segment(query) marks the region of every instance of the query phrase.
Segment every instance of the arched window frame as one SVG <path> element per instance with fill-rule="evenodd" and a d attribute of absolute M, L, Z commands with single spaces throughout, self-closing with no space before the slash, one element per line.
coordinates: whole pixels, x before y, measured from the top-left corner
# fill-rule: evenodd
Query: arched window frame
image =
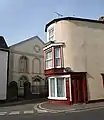
<path fill-rule="evenodd" d="M 19 72 L 26 73 L 28 72 L 29 62 L 28 58 L 25 56 L 21 56 L 19 60 Z"/>
<path fill-rule="evenodd" d="M 39 72 L 36 73 L 37 74 L 41 73 L 41 62 L 39 58 L 35 57 L 32 62 L 32 73 L 35 73 L 34 71 L 35 71 L 34 68 L 34 61 L 37 60 L 39 61 Z"/>
<path fill-rule="evenodd" d="M 36 76 L 32 78 L 32 94 L 40 94 L 41 81 L 43 79 L 39 76 Z M 35 83 L 35 84 L 34 85 L 34 83 Z"/>
<path fill-rule="evenodd" d="M 24 84 L 27 80 L 28 82 L 28 80 L 27 76 L 23 76 L 25 75 L 21 76 L 18 82 L 19 84 L 18 83 L 19 88 L 24 88 Z M 21 86 L 21 84 L 22 84 L 22 85 Z"/>

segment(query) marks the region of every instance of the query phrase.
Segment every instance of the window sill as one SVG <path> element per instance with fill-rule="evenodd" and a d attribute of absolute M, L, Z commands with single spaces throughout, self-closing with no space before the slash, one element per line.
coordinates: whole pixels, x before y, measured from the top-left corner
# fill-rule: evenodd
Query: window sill
<path fill-rule="evenodd" d="M 55 66 L 55 68 L 62 68 L 62 66 Z"/>
<path fill-rule="evenodd" d="M 36 93 L 32 92 L 32 94 L 37 95 L 41 94 L 40 93 Z"/>
<path fill-rule="evenodd" d="M 48 99 L 60 100 L 67 100 L 67 98 L 65 97 L 48 97 Z"/>
<path fill-rule="evenodd" d="M 46 70 L 58 68 L 64 68 L 62 66 L 59 66 L 55 67 L 50 67 L 43 70 Z"/>

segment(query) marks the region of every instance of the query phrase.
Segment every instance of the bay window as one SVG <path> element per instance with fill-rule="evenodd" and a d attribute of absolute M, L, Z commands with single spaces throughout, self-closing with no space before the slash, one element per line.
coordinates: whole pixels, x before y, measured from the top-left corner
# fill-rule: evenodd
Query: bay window
<path fill-rule="evenodd" d="M 51 97 L 55 97 L 55 79 L 53 78 L 51 78 L 50 83 L 50 95 Z"/>
<path fill-rule="evenodd" d="M 64 59 L 60 56 L 62 56 L 61 48 L 62 49 L 61 47 L 55 47 L 57 46 L 54 47 L 49 50 L 45 52 L 45 69 L 50 69 L 56 67 L 54 68 L 58 68 L 62 67 L 62 59 Z"/>
<path fill-rule="evenodd" d="M 52 68 L 52 50 L 48 50 L 50 51 L 46 52 L 45 62 L 46 66 L 46 70 L 48 68 Z"/>
<path fill-rule="evenodd" d="M 66 82 L 64 77 L 55 77 L 57 78 L 52 77 L 54 78 L 49 78 L 49 98 L 55 99 L 53 98 L 57 99 L 56 98 L 62 99 L 66 99 Z"/>
<path fill-rule="evenodd" d="M 61 48 L 59 47 L 55 47 L 55 67 L 60 67 L 61 65 L 61 57 L 60 52 L 61 54 Z"/>
<path fill-rule="evenodd" d="M 44 59 L 45 63 L 45 65 L 44 63 L 45 67 L 45 70 L 55 68 L 63 68 L 64 67 L 63 62 L 63 45 L 62 44 L 58 45 L 52 44 L 54 45 L 50 45 L 46 46 L 46 48 L 44 50 L 44 55 L 45 61 Z"/>

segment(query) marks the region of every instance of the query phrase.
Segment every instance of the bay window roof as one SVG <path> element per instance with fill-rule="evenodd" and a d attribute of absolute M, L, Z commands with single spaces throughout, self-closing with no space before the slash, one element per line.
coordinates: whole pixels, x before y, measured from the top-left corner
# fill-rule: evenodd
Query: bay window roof
<path fill-rule="evenodd" d="M 58 43 L 52 42 L 48 42 L 51 43 L 47 45 L 42 49 L 45 50 L 51 47 L 56 46 L 63 46 L 64 44 L 64 42 L 56 42 Z"/>

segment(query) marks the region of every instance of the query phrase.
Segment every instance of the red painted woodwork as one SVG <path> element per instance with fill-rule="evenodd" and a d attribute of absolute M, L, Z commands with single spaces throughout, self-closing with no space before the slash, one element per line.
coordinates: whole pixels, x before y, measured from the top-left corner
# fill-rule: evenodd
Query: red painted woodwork
<path fill-rule="evenodd" d="M 60 63 L 62 68 L 62 61 L 63 57 L 61 51 L 62 46 L 54 46 L 54 68 L 58 68 L 56 66 L 56 61 L 55 52 L 55 48 L 59 48 L 60 50 Z"/>
<path fill-rule="evenodd" d="M 68 104 L 71 104 L 70 99 L 70 95 L 69 82 L 69 78 L 66 78 L 66 95 Z"/>
<path fill-rule="evenodd" d="M 52 68 L 54 69 L 45 70 L 44 73 L 45 71 L 45 76 L 60 75 L 64 75 L 63 74 L 64 69 L 62 68 Z"/>
<path fill-rule="evenodd" d="M 54 51 L 54 47 L 52 47 L 52 65 L 54 69 L 55 60 L 54 62 L 54 55 L 53 57 L 54 53 L 53 55 Z"/>
<path fill-rule="evenodd" d="M 88 94 L 87 89 L 87 80 L 85 79 L 83 83 L 83 88 L 84 86 L 83 90 L 84 88 L 84 102 L 87 103 L 88 101 L 88 96 L 87 92 Z"/>
<path fill-rule="evenodd" d="M 54 55 L 53 59 L 54 63 L 54 65 L 53 65 L 55 69 L 55 63 L 56 65 L 55 58 L 55 48 L 53 48 L 54 52 L 53 50 Z"/>
<path fill-rule="evenodd" d="M 81 103 L 85 102 L 85 104 L 88 100 L 86 99 L 88 99 L 87 96 L 87 86 L 86 79 L 84 78 L 86 78 L 85 74 L 79 74 L 79 76 L 77 72 L 76 74 L 71 75 L 72 85 L 72 102 L 76 104 L 77 103 Z"/>
<path fill-rule="evenodd" d="M 44 53 L 44 62 L 45 60 L 45 55 L 49 50 L 52 50 L 52 65 L 54 69 L 56 67 L 55 63 L 56 65 L 55 60 L 56 62 L 55 57 L 55 48 L 60 48 L 60 54 L 61 66 L 62 68 L 62 58 L 63 60 L 62 51 L 62 46 L 53 46 L 45 50 L 44 51 L 45 54 Z M 46 70 L 46 65 L 45 68 Z"/>
<path fill-rule="evenodd" d="M 43 61 L 44 71 L 46 69 L 46 65 L 45 58 L 45 50 L 44 52 L 44 63 Z"/>
<path fill-rule="evenodd" d="M 104 73 L 100 75 L 102 75 L 102 76 L 103 88 L 104 86 Z"/>
<path fill-rule="evenodd" d="M 48 99 L 49 103 L 51 103 L 59 105 L 68 105 L 68 104 L 67 100 L 57 100 L 49 99 L 49 101 Z"/>
<path fill-rule="evenodd" d="M 74 96 L 73 94 L 74 98 L 74 103 L 77 103 L 77 82 L 78 81 L 74 80 L 74 87 L 73 85 L 74 89 Z"/>
<path fill-rule="evenodd" d="M 62 45 L 60 48 L 60 58 L 61 68 L 62 66 L 62 58 L 63 60 L 62 51 Z"/>
<path fill-rule="evenodd" d="M 77 79 L 77 93 L 78 95 L 77 102 L 82 103 L 84 102 L 84 97 L 83 90 L 84 92 L 83 85 L 83 79 L 79 79 L 78 81 Z"/>

